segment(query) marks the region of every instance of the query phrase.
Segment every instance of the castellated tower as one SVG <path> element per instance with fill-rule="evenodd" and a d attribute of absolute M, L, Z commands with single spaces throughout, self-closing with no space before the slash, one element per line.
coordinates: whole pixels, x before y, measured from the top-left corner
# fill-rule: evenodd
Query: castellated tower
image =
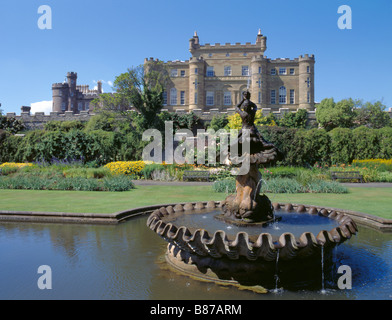
<path fill-rule="evenodd" d="M 68 72 L 66 80 L 62 83 L 56 83 L 52 84 L 52 96 L 53 104 L 52 111 L 59 113 L 71 112 L 75 114 L 81 113 L 83 111 L 90 111 L 91 104 L 90 106 L 91 101 L 98 97 L 99 95 L 103 93 L 102 86 L 102 81 L 97 81 L 97 89 L 90 90 L 89 85 L 77 85 L 77 72 Z"/>
<path fill-rule="evenodd" d="M 76 109 L 77 107 L 77 96 L 76 89 L 77 73 L 73 72 L 68 72 L 67 75 L 67 82 L 69 87 L 68 104 L 67 111 L 72 111 L 73 113 L 77 113 Z"/>
<path fill-rule="evenodd" d="M 299 108 L 303 109 L 314 110 L 314 68 L 315 60 L 314 55 L 305 54 L 303 57 L 302 54 L 299 58 L 299 80 L 298 78 L 299 84 Z"/>

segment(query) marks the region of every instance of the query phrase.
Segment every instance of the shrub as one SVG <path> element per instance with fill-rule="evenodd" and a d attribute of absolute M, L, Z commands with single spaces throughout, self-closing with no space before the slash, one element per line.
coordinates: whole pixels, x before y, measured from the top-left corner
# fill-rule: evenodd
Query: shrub
<path fill-rule="evenodd" d="M 348 193 L 348 189 L 343 185 L 335 181 L 314 180 L 307 185 L 307 189 L 309 192 L 316 193 L 338 193 L 336 194 Z"/>
<path fill-rule="evenodd" d="M 116 162 L 112 162 L 105 165 L 104 167 L 109 169 L 113 174 L 118 175 L 139 175 L 143 169 L 146 165 L 147 164 L 143 161 L 120 161 Z"/>
<path fill-rule="evenodd" d="M 223 193 L 228 193 L 226 194 L 235 193 L 236 191 L 236 180 L 231 178 L 225 178 L 227 179 L 219 180 L 215 181 L 212 186 L 214 192 Z"/>
<path fill-rule="evenodd" d="M 157 164 L 153 163 L 155 164 L 149 164 L 144 166 L 144 167 L 140 172 L 144 179 L 149 180 L 147 179 L 152 179 L 152 176 L 153 172 L 158 171 L 164 171 L 166 167 L 161 164 Z"/>
<path fill-rule="evenodd" d="M 305 192 L 305 188 L 297 181 L 293 179 L 283 178 L 273 178 L 268 180 L 264 180 L 264 184 L 262 184 L 262 188 L 260 189 L 264 192 L 279 193 L 301 193 Z"/>

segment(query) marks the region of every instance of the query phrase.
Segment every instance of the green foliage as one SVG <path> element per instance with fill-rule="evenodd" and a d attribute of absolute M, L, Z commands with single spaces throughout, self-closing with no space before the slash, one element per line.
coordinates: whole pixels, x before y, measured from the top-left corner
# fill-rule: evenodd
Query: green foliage
<path fill-rule="evenodd" d="M 236 192 L 236 183 L 235 179 L 231 178 L 225 178 L 227 179 L 219 180 L 215 181 L 212 186 L 212 188 L 214 192 L 231 194 Z"/>
<path fill-rule="evenodd" d="M 172 121 L 173 123 L 173 127 L 174 131 L 176 131 L 180 129 L 186 129 L 193 130 L 197 125 L 201 125 L 201 121 L 199 117 L 195 114 L 192 112 L 183 114 L 173 113 L 175 112 L 170 112 L 164 111 L 166 112 L 161 112 L 158 117 L 162 122 L 163 123 L 166 121 Z"/>
<path fill-rule="evenodd" d="M 331 157 L 330 162 L 333 164 L 347 163 L 351 163 L 354 158 L 354 154 L 356 147 L 355 142 L 354 144 L 353 134 L 351 129 L 343 128 L 335 128 L 329 132 L 331 139 L 331 143 L 330 147 L 331 151 Z"/>
<path fill-rule="evenodd" d="M 370 159 L 377 158 L 380 151 L 379 138 L 378 140 L 377 130 L 373 130 L 369 128 L 363 126 L 357 128 L 352 131 L 354 144 L 355 145 L 354 158 L 359 160 L 364 159 Z"/>
<path fill-rule="evenodd" d="M 307 185 L 307 189 L 312 193 L 328 193 L 341 194 L 348 193 L 348 188 L 341 184 L 337 182 L 333 181 L 318 180 L 314 180 Z"/>
<path fill-rule="evenodd" d="M 152 179 L 152 176 L 153 172 L 158 171 L 164 171 L 166 167 L 161 164 L 147 164 L 140 172 L 143 177 L 147 180 Z"/>
<path fill-rule="evenodd" d="M 316 112 L 316 118 L 318 123 L 324 128 L 328 131 L 338 127 L 347 128 L 352 128 L 355 116 L 354 107 L 356 106 L 356 102 L 350 98 L 348 99 L 342 100 L 336 103 L 333 98 L 327 98 L 322 100 L 318 106 Z"/>
<path fill-rule="evenodd" d="M 17 119 L 13 117 L 9 117 L 3 116 L 0 112 L 0 130 L 3 130 L 12 134 L 15 134 L 22 131 L 26 129 L 25 126 L 21 120 L 17 120 Z"/>
<path fill-rule="evenodd" d="M 61 131 L 68 132 L 75 129 L 80 130 L 84 129 L 86 123 L 81 121 L 75 120 L 72 121 L 50 121 L 46 123 L 45 122 L 44 129 L 46 131 Z"/>
<path fill-rule="evenodd" d="M 360 107 L 355 110 L 356 115 L 355 122 L 360 126 L 367 126 L 371 128 L 375 128 L 375 129 L 384 127 L 391 126 L 391 119 L 388 113 L 385 112 L 386 106 L 379 101 L 377 101 L 374 103 L 368 102 L 364 103 L 360 100 Z"/>
<path fill-rule="evenodd" d="M 213 129 L 215 131 L 219 131 L 217 130 L 223 129 L 228 125 L 229 121 L 226 115 L 220 116 L 215 115 L 212 119 L 210 123 L 209 128 Z"/>
<path fill-rule="evenodd" d="M 283 127 L 292 128 L 306 128 L 307 121 L 308 115 L 307 111 L 304 109 L 300 109 L 296 112 L 289 112 L 284 114 L 283 118 L 278 121 L 278 125 Z"/>
<path fill-rule="evenodd" d="M 377 158 L 386 159 L 392 159 L 392 127 L 385 127 L 377 130 L 378 135 L 379 149 L 379 153 L 377 157 Z"/>
<path fill-rule="evenodd" d="M 0 189 L 14 189 L 37 190 L 62 190 L 85 191 L 127 191 L 133 189 L 134 185 L 132 182 L 132 178 L 124 176 L 114 177 L 107 177 L 103 179 L 98 179 L 78 177 L 68 178 L 47 178 L 32 176 L 17 176 L 13 177 L 9 176 L 0 177 Z"/>
<path fill-rule="evenodd" d="M 305 188 L 297 181 L 293 179 L 285 178 L 273 178 L 268 180 L 264 180 L 265 184 L 262 184 L 262 189 L 261 187 L 262 192 L 281 193 L 301 193 L 305 192 Z"/>

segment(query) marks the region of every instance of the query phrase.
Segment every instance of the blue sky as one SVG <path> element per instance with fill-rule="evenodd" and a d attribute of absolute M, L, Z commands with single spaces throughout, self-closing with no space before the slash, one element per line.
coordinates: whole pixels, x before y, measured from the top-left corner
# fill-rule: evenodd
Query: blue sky
<path fill-rule="evenodd" d="M 68 71 L 78 72 L 78 83 L 94 87 L 96 80 L 104 80 L 104 92 L 111 91 L 110 82 L 130 67 L 142 64 L 146 56 L 164 60 L 189 59 L 188 42 L 196 29 L 202 43 L 255 42 L 258 29 L 267 37 L 267 50 L 264 54 L 269 58 L 294 58 L 307 53 L 316 55 L 315 93 L 317 102 L 329 96 L 339 100 L 350 97 L 371 101 L 382 100 L 388 108 L 392 108 L 392 0 L 363 1 L 333 0 L 228 1 L 216 0 L 211 1 L 157 0 L 144 1 L 114 0 L 110 1 L 94 0 L 0 0 L 0 101 L 2 111 L 20 113 L 20 106 L 51 100 L 51 83 L 63 81 Z M 340 30 L 336 24 L 340 16 L 337 11 L 340 5 L 349 5 L 352 10 L 352 30 Z M 37 23 L 40 16 L 37 11 L 41 5 L 49 5 L 52 10 L 52 30 L 39 30 Z"/>

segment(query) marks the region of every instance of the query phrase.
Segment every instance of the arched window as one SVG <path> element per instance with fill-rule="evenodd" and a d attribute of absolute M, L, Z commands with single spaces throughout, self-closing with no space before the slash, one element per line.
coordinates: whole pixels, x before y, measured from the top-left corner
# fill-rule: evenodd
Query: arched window
<path fill-rule="evenodd" d="M 177 105 L 177 89 L 175 88 L 171 88 L 170 91 L 170 105 Z"/>
<path fill-rule="evenodd" d="M 286 95 L 287 97 L 286 87 L 282 86 L 279 89 L 279 104 L 286 104 Z"/>

